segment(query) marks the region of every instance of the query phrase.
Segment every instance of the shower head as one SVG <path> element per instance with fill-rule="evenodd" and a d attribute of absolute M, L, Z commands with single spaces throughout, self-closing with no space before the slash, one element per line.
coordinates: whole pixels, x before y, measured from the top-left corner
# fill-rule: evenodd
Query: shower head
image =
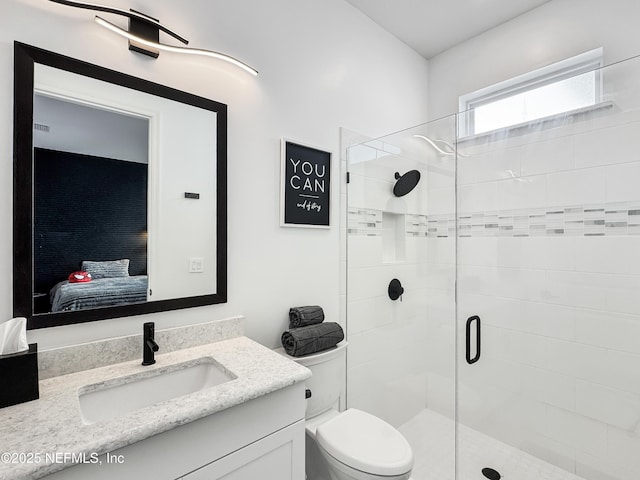
<path fill-rule="evenodd" d="M 418 170 L 411 170 L 400 176 L 399 172 L 395 172 L 396 183 L 393 188 L 393 192 L 396 197 L 401 197 L 411 192 L 417 185 L 420 179 L 421 175 Z"/>

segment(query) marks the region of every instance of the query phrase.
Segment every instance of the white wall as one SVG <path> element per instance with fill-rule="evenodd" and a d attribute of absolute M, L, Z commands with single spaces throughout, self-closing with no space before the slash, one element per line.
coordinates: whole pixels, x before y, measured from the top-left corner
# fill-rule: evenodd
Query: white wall
<path fill-rule="evenodd" d="M 605 2 L 598 0 L 553 0 L 525 14 L 473 38 L 429 60 L 429 117 L 435 119 L 454 113 L 458 110 L 458 96 L 462 95 L 595 48 L 603 46 L 605 65 L 640 54 L 640 31 L 636 26 L 640 15 L 640 3 L 635 0 L 616 0 Z"/>
<path fill-rule="evenodd" d="M 142 321 L 155 320 L 160 328 L 241 314 L 246 315 L 247 335 L 267 345 L 278 346 L 280 333 L 286 328 L 288 307 L 298 304 L 322 304 L 329 320 L 339 319 L 340 282 L 339 218 L 339 126 L 376 136 L 424 121 L 427 115 L 427 62 L 342 0 L 207 1 L 193 0 L 183 5 L 169 0 L 111 0 L 110 6 L 138 9 L 160 19 L 189 38 L 193 46 L 227 52 L 258 68 L 261 76 L 254 78 L 223 63 L 162 53 L 157 61 L 128 52 L 125 41 L 94 24 L 92 13 L 37 0 L 12 0 L 4 2 L 0 22 L 0 89 L 0 223 L 0 318 L 11 317 L 12 260 L 12 42 L 17 40 L 220 101 L 229 105 L 229 303 L 222 305 L 29 332 L 29 338 L 45 348 L 140 331 Z M 279 219 L 280 138 L 284 136 L 334 152 L 331 229 L 327 231 L 280 228 Z"/>
<path fill-rule="evenodd" d="M 87 107 L 79 104 L 42 95 L 34 95 L 34 123 L 44 124 L 50 127 L 49 131 L 34 130 L 33 139 L 35 147 L 104 157 L 139 163 L 148 163 L 149 139 L 149 127 L 148 120 L 135 116 L 111 112 L 107 110 Z"/>

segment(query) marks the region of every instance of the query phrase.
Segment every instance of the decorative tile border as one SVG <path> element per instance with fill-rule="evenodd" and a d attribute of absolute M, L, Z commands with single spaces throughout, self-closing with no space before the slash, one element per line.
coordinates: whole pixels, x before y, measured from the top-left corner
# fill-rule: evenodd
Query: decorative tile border
<path fill-rule="evenodd" d="M 640 235 L 640 201 L 594 205 L 524 209 L 489 212 L 476 212 L 459 214 L 457 220 L 457 229 L 459 237 L 497 237 L 570 236 L 607 236 Z M 405 232 L 407 237 L 420 237 L 443 238 L 454 237 L 456 230 L 456 219 L 453 214 L 429 215 L 405 214 Z M 383 211 L 359 208 L 348 210 L 348 234 L 359 236 L 381 236 L 383 231 Z"/>
<path fill-rule="evenodd" d="M 426 215 L 413 215 L 409 214 L 405 216 L 405 231 L 407 236 L 419 237 L 428 235 L 428 227 L 429 229 L 428 219 Z"/>
<path fill-rule="evenodd" d="M 347 231 L 348 235 L 365 236 L 381 236 L 383 224 L 382 221 L 382 211 L 378 210 L 360 208 L 350 209 L 349 207 L 348 212 Z"/>

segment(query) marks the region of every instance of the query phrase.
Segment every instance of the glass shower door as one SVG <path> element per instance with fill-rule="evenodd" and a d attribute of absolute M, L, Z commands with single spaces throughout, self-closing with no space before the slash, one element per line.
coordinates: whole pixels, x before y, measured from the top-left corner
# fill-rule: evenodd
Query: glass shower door
<path fill-rule="evenodd" d="M 591 109 L 475 137 L 458 138 L 456 181 L 457 187 L 457 422 L 456 475 L 459 480 L 507 479 L 528 480 L 637 480 L 640 474 L 640 60 L 632 59 L 600 70 L 603 101 Z"/>
<path fill-rule="evenodd" d="M 363 139 L 347 149 L 349 175 L 347 225 L 347 406 L 362 409 L 392 424 L 408 439 L 414 451 L 415 463 L 412 476 L 414 480 L 453 480 L 455 475 L 455 201 L 455 159 L 454 150 L 456 123 L 453 116 L 376 139 Z"/>

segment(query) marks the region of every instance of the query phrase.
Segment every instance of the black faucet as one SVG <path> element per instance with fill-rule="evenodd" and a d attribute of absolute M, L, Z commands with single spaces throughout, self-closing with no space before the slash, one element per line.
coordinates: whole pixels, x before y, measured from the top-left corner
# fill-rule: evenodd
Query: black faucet
<path fill-rule="evenodd" d="M 147 366 L 156 363 L 154 356 L 154 352 L 158 352 L 159 348 L 158 344 L 154 341 L 155 327 L 154 322 L 148 322 L 143 324 L 143 360 L 142 365 Z"/>

